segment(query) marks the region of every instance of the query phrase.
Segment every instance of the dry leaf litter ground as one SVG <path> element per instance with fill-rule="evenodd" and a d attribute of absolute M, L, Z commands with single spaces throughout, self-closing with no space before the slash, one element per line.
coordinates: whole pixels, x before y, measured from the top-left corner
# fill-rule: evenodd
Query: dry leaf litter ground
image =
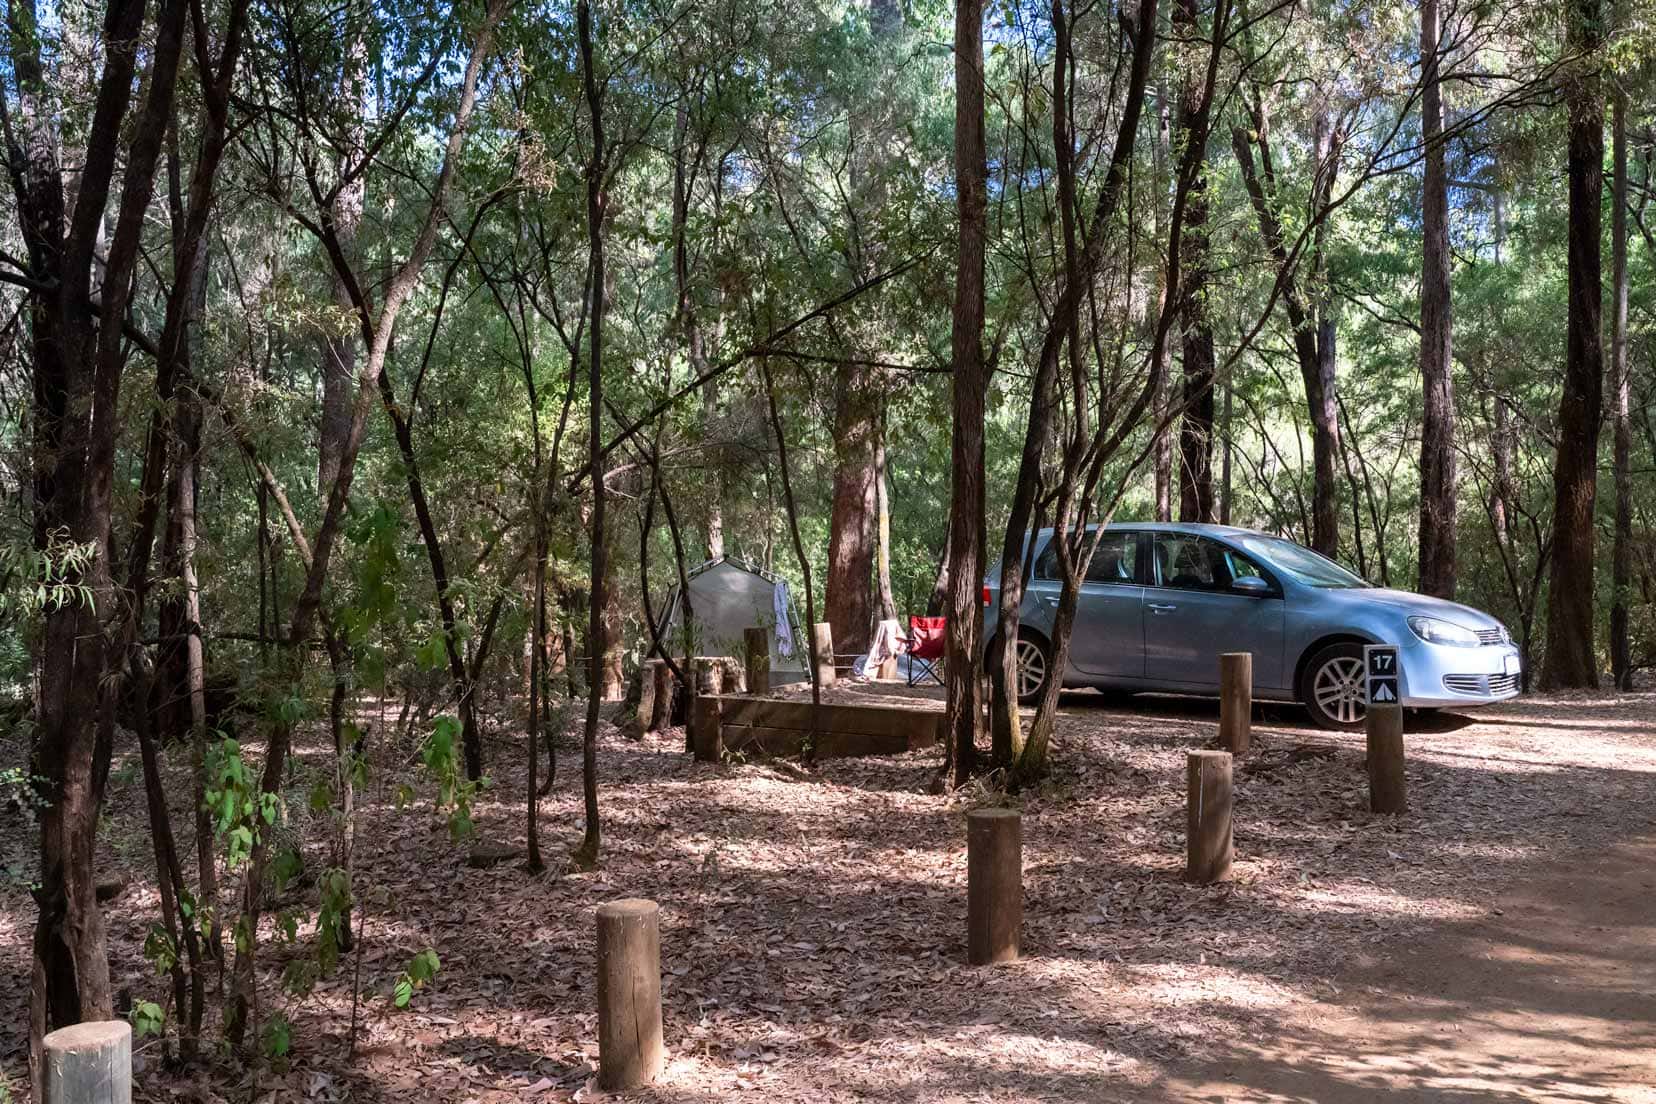
<path fill-rule="evenodd" d="M 1361 737 L 1316 733 L 1290 709 L 1256 709 L 1254 750 L 1236 769 L 1236 878 L 1203 888 L 1182 883 L 1184 753 L 1213 743 L 1217 713 L 1211 702 L 1064 695 L 1053 780 L 1014 801 L 1024 810 L 1026 913 L 1023 961 L 987 970 L 964 966 L 964 815 L 972 806 L 1006 800 L 981 786 L 948 797 L 928 794 L 936 754 L 825 762 L 809 772 L 791 763 L 694 764 L 677 729 L 634 742 L 607 725 L 600 742 L 604 847 L 598 870 L 574 871 L 565 860 L 580 836 L 579 756 L 573 728 L 561 740 L 558 785 L 540 805 L 549 872 L 532 878 L 512 863 L 472 870 L 431 809 L 429 784 L 401 811 L 392 796 L 412 772 L 386 747 L 359 812 L 360 976 L 347 965 L 301 1002 L 277 994 L 287 951 L 273 946 L 261 958 L 265 1007 L 286 1006 L 297 1028 L 289 1067 L 254 1071 L 226 1060 L 182 1080 L 163 1073 L 152 1048 L 140 1056 L 138 1100 L 547 1102 L 597 1098 L 593 908 L 605 899 L 643 895 L 661 902 L 667 1072 L 641 1099 L 687 1104 L 743 1097 L 769 1101 L 1365 1100 L 1392 1083 L 1419 1087 L 1429 1072 L 1409 1069 L 1410 1033 L 1384 1039 L 1396 1063 L 1346 1061 L 1379 1038 L 1377 1014 L 1352 1009 L 1357 995 L 1387 992 L 1412 1018 L 1441 1027 L 1467 1011 L 1453 999 L 1415 999 L 1423 971 L 1396 968 L 1425 950 L 1424 971 L 1443 974 L 1431 951 L 1502 915 L 1502 899 L 1553 870 L 1592 870 L 1625 841 L 1656 838 L 1656 701 L 1644 696 L 1533 697 L 1475 715 L 1422 718 L 1408 736 L 1410 814 L 1395 821 L 1366 813 Z M 102 868 L 131 882 L 108 912 L 113 973 L 139 999 L 164 999 L 140 952 L 155 905 L 140 782 L 118 762 Z M 33 844 L 24 825 L 8 813 L 0 907 L 0 962 L 14 1015 L 0 1024 L 0 1060 L 21 1087 L 32 903 L 18 884 Z M 1439 1100 L 1639 1100 L 1652 1078 L 1650 1007 L 1638 1032 L 1617 1040 L 1623 1072 L 1526 1082 L 1516 1076 L 1478 1088 L 1447 1079 Z M 523 845 L 524 742 L 500 738 L 488 748 L 494 783 L 475 810 L 481 840 Z M 388 993 L 410 956 L 431 946 L 443 970 L 406 1012 L 392 1009 Z M 1632 892 L 1647 951 L 1656 904 L 1651 865 L 1627 860 L 1627 873 L 1594 892 Z M 940 693 L 889 684 L 841 685 L 830 700 L 878 699 L 940 710 Z M 1305 1047 L 1342 1054 L 1310 1081 L 1271 1079 L 1319 1057 Z M 302 773 L 327 771 L 329 751 L 316 739 L 302 749 Z M 346 1060 L 354 980 L 361 993 L 356 1060 Z M 188 780 L 173 757 L 174 808 L 184 806 Z M 1575 1041 L 1594 1053 L 1590 1007 Z"/>

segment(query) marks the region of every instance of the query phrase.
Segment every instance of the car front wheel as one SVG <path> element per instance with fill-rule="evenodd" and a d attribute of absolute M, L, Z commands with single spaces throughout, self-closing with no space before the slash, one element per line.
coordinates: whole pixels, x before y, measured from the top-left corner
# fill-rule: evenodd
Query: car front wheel
<path fill-rule="evenodd" d="M 1367 707 L 1364 661 L 1361 644 L 1339 643 L 1320 650 L 1305 667 L 1299 696 L 1318 727 L 1339 731 L 1350 731 L 1362 728 Z"/>

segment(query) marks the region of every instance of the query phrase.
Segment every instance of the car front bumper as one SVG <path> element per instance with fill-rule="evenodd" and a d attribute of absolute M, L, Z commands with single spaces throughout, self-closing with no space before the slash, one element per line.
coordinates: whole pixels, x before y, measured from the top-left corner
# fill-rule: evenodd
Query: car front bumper
<path fill-rule="evenodd" d="M 1425 708 L 1474 707 L 1512 699 L 1518 696 L 1522 681 L 1520 652 L 1511 645 L 1489 645 L 1473 648 L 1448 647 L 1416 640 L 1413 644 L 1404 646 L 1401 654 L 1403 703 L 1406 707 Z"/>

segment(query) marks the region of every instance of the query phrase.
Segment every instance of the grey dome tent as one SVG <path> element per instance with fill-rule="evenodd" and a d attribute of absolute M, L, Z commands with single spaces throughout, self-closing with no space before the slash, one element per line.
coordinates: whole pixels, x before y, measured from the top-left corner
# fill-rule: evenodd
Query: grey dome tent
<path fill-rule="evenodd" d="M 777 685 L 807 680 L 808 653 L 802 635 L 803 627 L 785 582 L 773 573 L 728 554 L 706 562 L 686 573 L 699 655 L 726 655 L 740 658 L 744 653 L 744 629 L 761 626 L 769 630 L 771 683 Z M 661 647 L 676 656 L 683 653 L 683 608 L 678 585 L 670 590 Z"/>

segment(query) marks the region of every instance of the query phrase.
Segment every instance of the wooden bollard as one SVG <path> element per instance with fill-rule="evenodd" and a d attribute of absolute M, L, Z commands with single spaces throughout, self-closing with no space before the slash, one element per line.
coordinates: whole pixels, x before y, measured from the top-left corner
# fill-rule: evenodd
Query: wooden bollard
<path fill-rule="evenodd" d="M 696 691 L 698 695 L 719 695 L 723 690 L 724 677 L 721 662 L 717 657 L 695 657 L 692 662 L 693 674 L 696 680 Z"/>
<path fill-rule="evenodd" d="M 632 898 L 601 904 L 597 910 L 599 1053 L 599 1084 L 607 1092 L 639 1088 L 653 1081 L 662 1070 L 664 1058 L 661 1007 L 659 907 L 654 901 Z"/>
<path fill-rule="evenodd" d="M 747 693 L 761 695 L 769 693 L 770 660 L 769 643 L 769 631 L 761 627 L 751 627 L 744 630 L 744 641 Z"/>
<path fill-rule="evenodd" d="M 81 1022 L 52 1032 L 44 1036 L 42 1077 L 44 1090 L 39 1098 L 45 1104 L 131 1104 L 131 1026 L 123 1021 Z"/>
<path fill-rule="evenodd" d="M 711 695 L 698 695 L 694 702 L 693 730 L 694 748 L 694 757 L 697 761 L 718 762 L 722 759 L 722 704 L 719 697 Z"/>
<path fill-rule="evenodd" d="M 1219 658 L 1221 707 L 1220 711 L 1219 738 L 1221 746 L 1234 755 L 1247 754 L 1251 740 L 1252 684 L 1252 654 L 1247 652 L 1222 653 Z"/>
<path fill-rule="evenodd" d="M 812 634 L 816 656 L 817 670 L 817 682 L 820 688 L 834 685 L 836 680 L 832 633 L 830 624 L 825 622 L 813 625 Z"/>
<path fill-rule="evenodd" d="M 989 808 L 970 811 L 967 816 L 968 883 L 968 956 L 970 964 L 981 965 L 1015 960 L 1019 955 L 1023 905 L 1021 866 L 1021 816 L 1015 809 Z"/>
<path fill-rule="evenodd" d="M 637 736 L 654 729 L 652 722 L 656 709 L 657 682 L 655 672 L 662 663 L 661 659 L 646 659 L 641 663 L 638 676 L 639 682 L 639 696 L 633 722 L 629 727 L 628 736 Z"/>
<path fill-rule="evenodd" d="M 1365 721 L 1367 757 L 1371 812 L 1384 814 L 1401 814 L 1407 809 L 1402 707 L 1398 705 L 1371 705 L 1367 709 Z"/>
<path fill-rule="evenodd" d="M 1204 884 L 1224 880 L 1230 875 L 1234 852 L 1232 826 L 1232 755 L 1227 751 L 1200 750 L 1188 752 L 1187 764 L 1187 881 Z"/>

